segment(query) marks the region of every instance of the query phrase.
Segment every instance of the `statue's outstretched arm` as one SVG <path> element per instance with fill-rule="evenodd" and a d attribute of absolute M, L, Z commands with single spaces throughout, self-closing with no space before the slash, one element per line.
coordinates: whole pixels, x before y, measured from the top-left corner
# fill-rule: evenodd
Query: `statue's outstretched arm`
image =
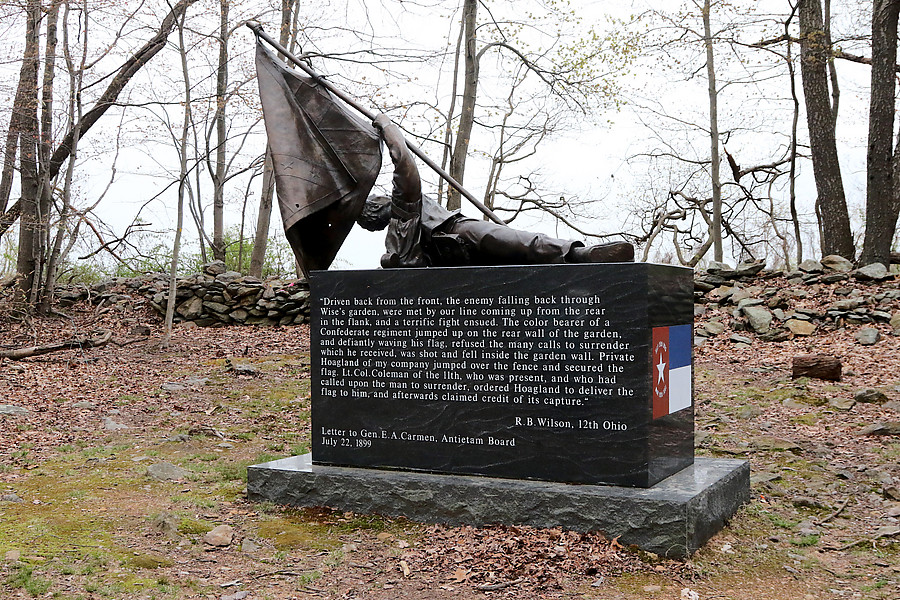
<path fill-rule="evenodd" d="M 380 132 L 387 146 L 394 166 L 393 185 L 391 200 L 391 218 L 386 235 L 386 253 L 382 258 L 381 263 L 384 268 L 407 267 L 423 267 L 428 265 L 421 244 L 421 217 L 422 203 L 421 182 L 415 161 L 398 126 L 392 123 L 388 117 L 382 114 L 375 118 L 373 124 Z"/>
<path fill-rule="evenodd" d="M 400 205 L 404 210 L 419 213 L 422 193 L 420 176 L 413 155 L 409 150 L 404 137 L 398 126 L 390 121 L 386 115 L 381 114 L 374 120 L 373 125 L 380 131 L 387 147 L 394 166 L 392 199 L 395 206 Z"/>

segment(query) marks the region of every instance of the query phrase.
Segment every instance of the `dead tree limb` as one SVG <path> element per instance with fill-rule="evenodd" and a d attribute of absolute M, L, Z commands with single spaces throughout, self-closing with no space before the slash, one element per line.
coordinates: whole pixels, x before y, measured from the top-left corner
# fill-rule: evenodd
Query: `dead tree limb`
<path fill-rule="evenodd" d="M 89 336 L 76 336 L 68 340 L 44 345 L 8 350 L 0 350 L 0 359 L 20 360 L 24 358 L 52 353 L 66 349 L 82 349 L 102 346 L 108 343 L 112 337 L 112 330 L 97 330 Z"/>
<path fill-rule="evenodd" d="M 798 355 L 793 357 L 792 364 L 792 379 L 796 379 L 802 377 L 807 377 L 835 381 L 840 381 L 841 377 L 842 367 L 841 361 L 835 357 L 826 355 Z"/>

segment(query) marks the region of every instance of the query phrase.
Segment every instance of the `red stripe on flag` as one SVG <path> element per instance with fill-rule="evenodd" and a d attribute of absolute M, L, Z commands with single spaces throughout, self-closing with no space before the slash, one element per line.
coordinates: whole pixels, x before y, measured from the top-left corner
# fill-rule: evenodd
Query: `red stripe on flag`
<path fill-rule="evenodd" d="M 652 328 L 651 361 L 651 384 L 653 403 L 653 419 L 669 414 L 669 327 Z"/>

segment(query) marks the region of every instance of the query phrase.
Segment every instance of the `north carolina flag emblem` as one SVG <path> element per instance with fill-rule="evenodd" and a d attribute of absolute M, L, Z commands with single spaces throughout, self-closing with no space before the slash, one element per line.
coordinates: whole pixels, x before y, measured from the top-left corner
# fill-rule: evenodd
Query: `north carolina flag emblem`
<path fill-rule="evenodd" d="M 658 327 L 652 329 L 651 362 L 651 383 L 653 403 L 653 419 L 655 419 L 692 406 L 692 324 L 676 326 Z"/>

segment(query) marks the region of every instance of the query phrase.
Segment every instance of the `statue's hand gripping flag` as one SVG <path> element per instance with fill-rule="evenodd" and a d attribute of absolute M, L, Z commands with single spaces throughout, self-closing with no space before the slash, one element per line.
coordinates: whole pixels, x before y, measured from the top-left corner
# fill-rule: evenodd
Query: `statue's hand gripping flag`
<path fill-rule="evenodd" d="M 268 140 L 272 155 L 277 194 L 286 236 L 304 273 L 329 267 L 360 213 L 379 172 L 382 163 L 380 135 L 373 126 L 359 117 L 313 79 L 299 75 L 286 67 L 258 42 L 256 56 L 258 82 Z"/>

